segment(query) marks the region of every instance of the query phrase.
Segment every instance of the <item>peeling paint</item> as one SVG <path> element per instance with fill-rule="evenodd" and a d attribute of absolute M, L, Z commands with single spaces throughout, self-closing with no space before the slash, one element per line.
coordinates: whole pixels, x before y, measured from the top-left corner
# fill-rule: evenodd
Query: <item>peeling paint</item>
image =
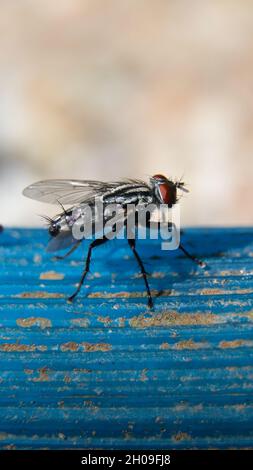
<path fill-rule="evenodd" d="M 145 291 L 126 291 L 110 292 L 106 292 L 103 291 L 99 292 L 93 292 L 88 295 L 89 298 L 142 298 L 147 296 L 145 295 L 147 295 Z M 160 297 L 160 290 L 151 290 L 151 293 L 152 297 L 156 297 L 159 295 Z M 162 291 L 162 296 L 167 296 L 171 294 L 171 290 L 169 289 L 165 289 L 163 290 Z"/>
<path fill-rule="evenodd" d="M 15 295 L 14 295 L 11 297 L 22 298 L 34 299 L 37 298 L 46 298 L 44 299 L 51 298 L 64 298 L 65 296 L 64 294 L 58 293 L 51 293 L 44 291 L 35 291 L 33 292 L 25 292 Z"/>
<path fill-rule="evenodd" d="M 39 278 L 41 279 L 39 280 L 63 280 L 65 276 L 63 273 L 61 273 L 53 271 L 46 271 L 48 272 L 41 273 Z"/>
<path fill-rule="evenodd" d="M 7 352 L 33 352 L 38 351 L 42 352 L 47 350 L 47 346 L 42 345 L 38 345 L 32 344 L 31 345 L 16 343 L 4 343 L 0 344 L 0 351 Z"/>
<path fill-rule="evenodd" d="M 60 346 L 60 350 L 64 352 L 76 352 L 80 350 L 80 349 L 85 352 L 93 352 L 100 351 L 104 352 L 109 351 L 113 348 L 112 347 L 111 345 L 107 343 L 92 343 L 84 342 L 80 343 L 74 342 L 68 342 L 61 345 Z"/>
<path fill-rule="evenodd" d="M 186 440 L 191 440 L 192 438 L 188 433 L 184 432 L 179 432 L 176 434 L 171 436 L 172 440 L 179 442 L 179 441 Z"/>
<path fill-rule="evenodd" d="M 219 347 L 223 349 L 227 349 L 231 348 L 232 349 L 242 347 L 244 346 L 249 347 L 253 347 L 253 341 L 251 340 L 247 340 L 240 339 L 236 340 L 226 341 L 224 340 L 219 343 Z"/>
<path fill-rule="evenodd" d="M 178 313 L 174 311 L 169 312 L 165 312 L 152 315 L 148 317 L 142 314 L 136 316 L 129 320 L 130 326 L 134 328 L 161 327 L 169 326 L 174 325 L 206 325 L 223 323 L 223 320 L 217 315 L 209 313 L 204 314 L 198 313 L 189 314 L 187 313 Z"/>
<path fill-rule="evenodd" d="M 85 351 L 88 352 L 96 352 L 98 351 L 107 352 L 112 350 L 112 346 L 110 344 L 106 343 L 93 343 L 83 342 L 82 345 Z"/>
<path fill-rule="evenodd" d="M 76 319 L 71 319 L 70 321 L 72 325 L 77 326 L 84 327 L 84 328 L 88 327 L 90 323 L 88 319 L 84 318 L 74 318 Z"/>
<path fill-rule="evenodd" d="M 28 317 L 26 318 L 18 318 L 16 321 L 17 325 L 24 328 L 29 328 L 33 326 L 36 326 L 41 328 L 42 329 L 53 327 L 52 326 L 51 320 L 41 317 Z"/>
<path fill-rule="evenodd" d="M 118 320 L 119 327 L 125 327 L 126 322 L 126 318 L 124 317 L 120 317 Z"/>
<path fill-rule="evenodd" d="M 110 317 L 109 316 L 103 317 L 104 316 L 100 316 L 97 318 L 98 322 L 104 323 L 102 324 L 107 325 L 108 325 L 112 323 L 112 321 Z"/>
<path fill-rule="evenodd" d="M 165 342 L 161 344 L 159 348 L 159 349 L 164 350 L 170 349 L 170 347 L 169 343 Z"/>
<path fill-rule="evenodd" d="M 60 347 L 61 351 L 66 352 L 66 351 L 70 351 L 74 352 L 79 350 L 80 345 L 78 343 L 74 342 L 69 342 L 62 344 Z"/>
<path fill-rule="evenodd" d="M 206 342 L 195 342 L 194 340 L 190 339 L 186 340 L 184 340 L 180 341 L 173 346 L 173 349 L 179 349 L 177 350 L 188 349 L 194 349 L 192 350 L 198 349 L 202 349 L 210 347 L 210 346 L 211 345 Z"/>
<path fill-rule="evenodd" d="M 237 295 L 252 294 L 253 292 L 253 290 L 251 289 L 232 289 L 230 290 L 226 289 L 210 288 L 206 288 L 199 291 L 196 291 L 196 294 L 205 295 L 226 295 L 237 294 Z"/>
<path fill-rule="evenodd" d="M 49 369 L 47 367 L 43 367 L 38 369 L 39 375 L 40 376 L 30 379 L 34 382 L 42 382 L 49 381 L 49 374 L 48 376 Z"/>

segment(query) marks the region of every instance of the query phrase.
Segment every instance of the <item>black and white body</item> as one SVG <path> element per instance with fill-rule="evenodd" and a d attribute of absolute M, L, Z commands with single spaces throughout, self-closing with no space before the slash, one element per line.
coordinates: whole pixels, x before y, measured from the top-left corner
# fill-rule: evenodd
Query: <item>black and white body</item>
<path fill-rule="evenodd" d="M 58 260 L 70 255 L 80 244 L 80 240 L 76 240 L 73 236 L 72 229 L 74 225 L 83 215 L 83 204 L 88 205 L 91 209 L 95 208 L 96 202 L 99 201 L 103 204 L 105 217 L 106 220 L 106 207 L 112 204 L 119 206 L 124 211 L 130 203 L 136 208 L 145 207 L 152 204 L 157 207 L 164 203 L 168 208 L 172 208 L 177 201 L 177 190 L 187 191 L 183 182 L 174 182 L 161 175 L 155 175 L 150 178 L 149 183 L 139 180 L 133 179 L 110 182 L 104 182 L 89 180 L 53 180 L 41 181 L 33 184 L 24 189 L 23 194 L 27 197 L 43 202 L 58 205 L 62 208 L 61 212 L 52 219 L 48 218 L 47 219 L 49 225 L 48 230 L 51 239 L 48 248 L 50 252 L 72 247 L 63 257 L 58 257 Z M 102 237 L 94 239 L 90 244 L 85 264 L 85 268 L 76 292 L 68 299 L 72 301 L 79 291 L 89 270 L 92 249 L 104 243 L 110 239 L 104 234 Z M 135 247 L 136 243 L 135 239 L 128 239 L 128 242 L 139 265 L 143 276 L 147 291 L 148 297 L 148 306 L 152 307 L 153 303 L 145 269 L 141 259 L 138 254 Z M 204 265 L 188 253 L 180 243 L 179 248 L 183 250 L 185 254 L 200 265 Z M 95 209 L 92 213 L 92 223 L 95 223 Z M 148 226 L 150 221 L 148 218 L 146 222 Z M 70 206 L 70 208 L 65 209 L 65 206 Z"/>

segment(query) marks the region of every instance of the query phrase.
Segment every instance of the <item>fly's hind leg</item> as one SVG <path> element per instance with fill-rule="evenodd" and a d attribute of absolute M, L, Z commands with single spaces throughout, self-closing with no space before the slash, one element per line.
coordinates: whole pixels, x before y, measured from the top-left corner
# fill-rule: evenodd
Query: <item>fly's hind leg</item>
<path fill-rule="evenodd" d="M 77 288 L 73 295 L 70 296 L 68 300 L 72 302 L 79 292 L 84 282 L 85 278 L 89 271 L 90 267 L 91 256 L 93 248 L 94 248 L 103 244 L 109 240 L 108 238 L 104 236 L 103 238 L 94 240 L 90 245 L 88 251 L 87 258 L 86 256 L 85 268 L 82 275 Z"/>

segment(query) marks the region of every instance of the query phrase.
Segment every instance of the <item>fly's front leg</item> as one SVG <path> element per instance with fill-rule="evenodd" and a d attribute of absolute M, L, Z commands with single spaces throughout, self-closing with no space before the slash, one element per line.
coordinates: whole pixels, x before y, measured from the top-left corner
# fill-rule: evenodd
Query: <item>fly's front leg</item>
<path fill-rule="evenodd" d="M 203 268 L 206 267 L 206 263 L 200 260 L 196 257 L 192 255 L 184 248 L 182 244 L 180 244 L 179 246 L 179 250 L 180 248 L 186 256 L 198 265 Z"/>
<path fill-rule="evenodd" d="M 145 284 L 148 297 L 148 306 L 151 308 L 153 308 L 153 300 L 151 294 L 150 289 L 147 278 L 147 274 L 144 267 L 143 263 L 139 255 L 136 250 L 135 245 L 135 239 L 128 239 L 129 246 L 130 246 L 137 261 L 141 270 L 141 271 Z"/>
<path fill-rule="evenodd" d="M 63 260 L 65 259 L 73 253 L 79 246 L 81 242 L 81 240 L 79 240 L 68 252 L 61 256 L 58 256 L 58 255 L 53 258 L 55 260 Z"/>
<path fill-rule="evenodd" d="M 103 238 L 94 240 L 90 245 L 88 251 L 87 258 L 86 256 L 85 268 L 82 275 L 77 288 L 73 295 L 70 296 L 68 300 L 72 302 L 79 292 L 84 282 L 85 278 L 89 271 L 90 267 L 91 256 L 93 248 L 94 248 L 103 244 L 109 240 L 108 238 L 104 236 Z"/>

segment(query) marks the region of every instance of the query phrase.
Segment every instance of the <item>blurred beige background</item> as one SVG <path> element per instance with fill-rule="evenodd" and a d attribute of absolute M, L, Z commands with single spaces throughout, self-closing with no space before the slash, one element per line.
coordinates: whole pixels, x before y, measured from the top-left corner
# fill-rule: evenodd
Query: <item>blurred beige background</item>
<path fill-rule="evenodd" d="M 180 178 L 183 174 L 191 192 L 182 199 L 182 222 L 186 225 L 225 225 L 252 224 L 253 126 L 253 1 L 247 0 L 2 0 L 0 20 L 0 207 L 0 222 L 7 225 L 42 225 L 36 214 L 54 214 L 59 209 L 25 199 L 21 194 L 23 187 L 39 179 L 59 177 L 103 179 L 110 180 L 124 176 L 145 178 L 157 172 Z"/>

